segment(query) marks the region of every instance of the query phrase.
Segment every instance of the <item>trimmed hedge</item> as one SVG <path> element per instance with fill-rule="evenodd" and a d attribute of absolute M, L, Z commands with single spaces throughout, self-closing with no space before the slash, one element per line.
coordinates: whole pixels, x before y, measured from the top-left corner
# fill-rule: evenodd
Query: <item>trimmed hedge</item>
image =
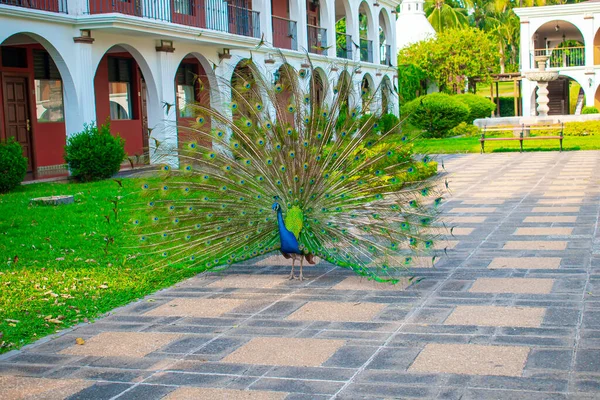
<path fill-rule="evenodd" d="M 600 113 L 598 109 L 596 107 L 592 106 L 586 106 L 582 108 L 581 114 L 596 114 Z"/>
<path fill-rule="evenodd" d="M 65 148 L 65 160 L 69 167 L 72 177 L 79 181 L 84 182 L 100 180 L 110 178 L 120 170 L 121 162 L 125 159 L 124 140 L 120 137 L 111 135 L 109 122 L 99 127 L 86 124 L 83 131 L 68 138 Z"/>
<path fill-rule="evenodd" d="M 490 117 L 492 112 L 496 107 L 494 103 L 487 98 L 477 95 L 470 93 L 455 95 L 454 98 L 458 100 L 469 107 L 470 110 L 468 118 L 465 122 L 469 123 L 473 123 L 474 119 Z"/>
<path fill-rule="evenodd" d="M 23 151 L 21 145 L 11 137 L 7 142 L 3 143 L 0 142 L 0 193 L 5 193 L 19 186 L 25 177 L 28 163 L 27 158 L 23 156 Z"/>
<path fill-rule="evenodd" d="M 411 124 L 418 128 L 425 130 L 423 137 L 430 138 L 439 138 L 447 136 L 450 130 L 459 124 L 460 122 L 467 121 L 470 111 L 469 107 L 455 97 L 442 93 L 433 93 L 428 95 L 422 96 L 405 104 L 402 108 L 402 114 L 407 115 Z"/>

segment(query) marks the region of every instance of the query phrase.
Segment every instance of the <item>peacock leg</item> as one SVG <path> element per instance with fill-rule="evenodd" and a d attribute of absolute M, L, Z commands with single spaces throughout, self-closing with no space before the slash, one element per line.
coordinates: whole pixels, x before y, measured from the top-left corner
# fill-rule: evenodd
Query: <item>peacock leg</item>
<path fill-rule="evenodd" d="M 301 256 L 300 259 L 300 269 L 299 280 L 302 281 L 303 281 L 303 274 L 302 270 L 303 266 L 303 262 L 304 256 Z"/>
<path fill-rule="evenodd" d="M 292 268 L 290 273 L 289 280 L 293 280 L 294 278 L 294 271 L 295 259 L 296 258 L 292 257 Z"/>

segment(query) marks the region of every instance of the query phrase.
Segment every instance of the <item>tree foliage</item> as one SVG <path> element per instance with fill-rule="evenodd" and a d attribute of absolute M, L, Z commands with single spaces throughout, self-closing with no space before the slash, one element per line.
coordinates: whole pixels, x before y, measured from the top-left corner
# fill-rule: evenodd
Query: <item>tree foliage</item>
<path fill-rule="evenodd" d="M 422 70 L 428 79 L 436 83 L 442 92 L 459 93 L 464 92 L 468 82 L 472 83 L 474 77 L 485 83 L 491 82 L 491 74 L 498 71 L 499 62 L 497 47 L 490 35 L 475 28 L 467 28 L 465 29 L 448 29 L 439 33 L 437 37 L 416 43 L 400 51 L 398 58 L 398 65 L 413 65 Z"/>

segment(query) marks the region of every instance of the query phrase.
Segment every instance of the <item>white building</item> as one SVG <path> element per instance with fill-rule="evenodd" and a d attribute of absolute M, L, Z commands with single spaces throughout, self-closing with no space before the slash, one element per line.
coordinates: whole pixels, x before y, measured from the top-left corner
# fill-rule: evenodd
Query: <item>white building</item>
<path fill-rule="evenodd" d="M 527 8 L 515 8 L 515 13 L 519 16 L 521 24 L 520 60 L 522 73 L 537 69 L 534 63 L 534 55 L 548 55 L 547 69 L 559 72 L 560 78 L 548 86 L 550 102 L 550 114 L 570 114 L 569 102 L 577 102 L 575 114 L 585 105 L 600 107 L 600 93 L 598 89 L 600 84 L 600 2 L 593 0 L 581 3 Z M 522 85 L 522 103 L 524 116 L 535 115 L 535 83 L 523 78 Z M 569 93 L 569 80 L 576 81 L 581 87 L 580 93 Z"/>
<path fill-rule="evenodd" d="M 396 45 L 398 50 L 420 41 L 436 37 L 435 30 L 427 18 L 424 10 L 425 0 L 403 0 L 400 8 L 400 12 L 396 24 L 396 35 L 397 41 Z"/>
<path fill-rule="evenodd" d="M 13 136 L 22 144 L 29 161 L 30 176 L 34 178 L 64 174 L 63 147 L 68 136 L 80 131 L 85 123 L 111 121 L 112 130 L 125 138 L 127 154 L 145 158 L 148 147 L 148 132 L 159 138 L 178 134 L 160 127 L 186 120 L 185 103 L 189 101 L 210 102 L 211 107 L 221 107 L 231 100 L 227 90 L 220 90 L 219 82 L 230 81 L 239 62 L 250 57 L 263 70 L 274 75 L 283 66 L 275 50 L 281 49 L 289 65 L 298 71 L 306 61 L 308 51 L 325 90 L 331 90 L 338 79 L 350 79 L 360 93 L 361 85 L 377 86 L 394 78 L 396 60 L 395 2 L 390 0 L 371 1 L 359 0 L 44 0 L 34 1 L 0 0 L 0 98 L 3 105 L 0 111 L 0 140 Z M 383 107 L 392 112 L 396 111 L 397 95 L 390 91 L 385 94 Z M 345 63 L 361 68 L 353 77 L 339 76 Z M 346 18 L 346 32 L 336 32 L 336 21 Z M 205 87 L 206 98 L 198 98 L 197 84 Z M 366 30 L 359 29 L 359 18 L 366 21 Z M 164 112 L 166 103 L 174 105 L 169 113 Z M 343 45 L 345 36 L 346 46 L 336 46 L 336 37 Z M 355 105 L 360 106 L 360 96 L 356 96 Z M 257 49 L 262 38 L 267 44 Z M 198 75 L 201 81 L 188 79 Z"/>

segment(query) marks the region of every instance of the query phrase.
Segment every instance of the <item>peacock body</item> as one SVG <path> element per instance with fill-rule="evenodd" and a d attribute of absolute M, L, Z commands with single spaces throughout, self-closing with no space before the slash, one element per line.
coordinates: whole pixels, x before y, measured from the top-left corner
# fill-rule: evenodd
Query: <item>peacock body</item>
<path fill-rule="evenodd" d="M 179 128 L 186 131 L 186 142 L 170 147 L 162 144 L 155 149 L 165 159 L 160 179 L 151 179 L 142 186 L 146 201 L 133 207 L 132 220 L 143 251 L 163 255 L 165 264 L 174 264 L 208 270 L 246 260 L 278 250 L 294 262 L 306 260 L 313 263 L 315 256 L 375 280 L 395 282 L 413 262 L 416 254 L 430 252 L 437 237 L 435 207 L 443 200 L 436 190 L 436 180 L 412 178 L 425 170 L 435 169 L 435 164 L 427 157 L 415 162 L 410 155 L 410 139 L 402 136 L 400 122 L 384 131 L 377 114 L 360 112 L 371 109 L 380 91 L 362 94 L 362 109 L 349 107 L 350 98 L 357 95 L 347 81 L 330 88 L 312 67 L 297 72 L 290 68 L 281 68 L 277 79 L 262 73 L 251 61 L 243 61 L 230 86 L 232 101 L 225 110 L 198 105 L 193 106 L 197 117 L 193 125 Z M 325 101 L 323 93 L 331 93 Z"/>

